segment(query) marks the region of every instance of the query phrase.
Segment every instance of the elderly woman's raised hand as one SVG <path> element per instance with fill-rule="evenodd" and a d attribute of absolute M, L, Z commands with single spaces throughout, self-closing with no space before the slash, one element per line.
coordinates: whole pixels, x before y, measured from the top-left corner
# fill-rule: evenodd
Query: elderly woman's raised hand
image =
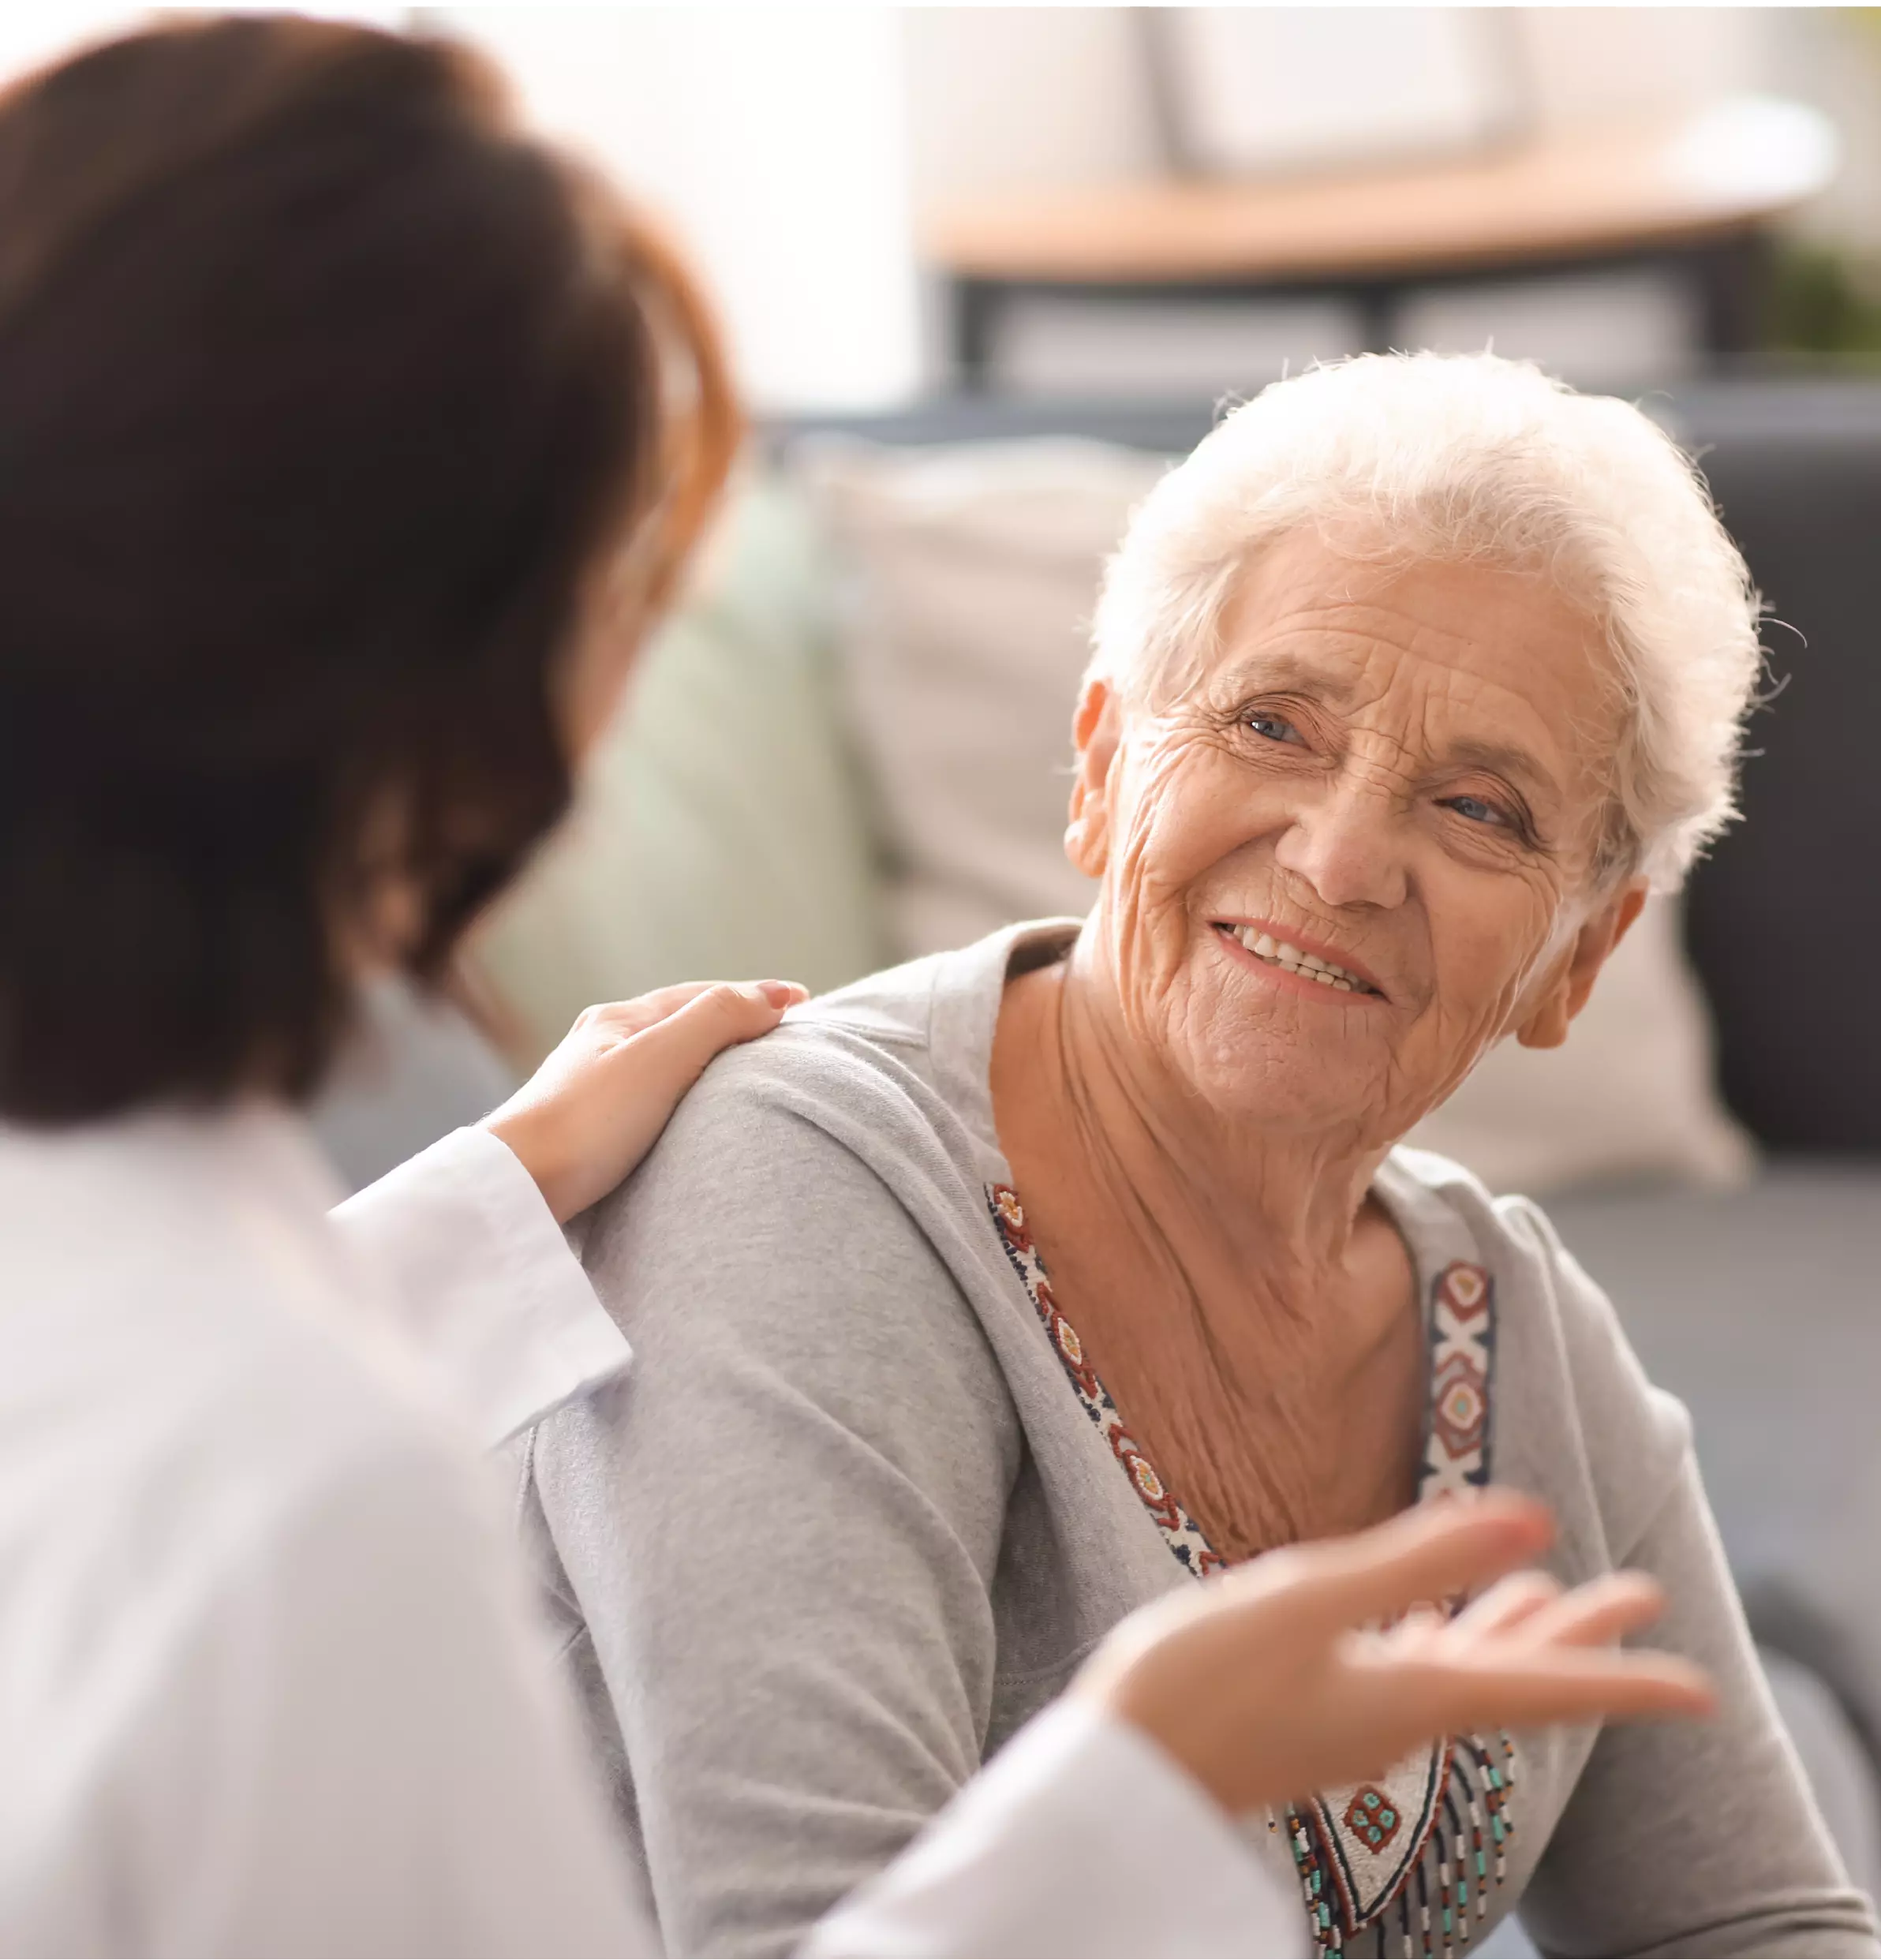
<path fill-rule="evenodd" d="M 1357 1535 L 1281 1550 L 1143 1609 L 1113 1632 L 1073 1687 L 1150 1735 L 1233 1814 L 1260 1809 L 1379 1774 L 1415 1748 L 1450 1734 L 1710 1712 L 1712 1692 L 1703 1670 L 1670 1654 L 1620 1651 L 1613 1643 L 1656 1618 L 1663 1603 L 1655 1584 L 1636 1574 L 1616 1574 L 1568 1592 L 1540 1573 L 1517 1570 L 1545 1550 L 1553 1531 L 1546 1508 L 1520 1496 L 1494 1492 L 1479 1499 L 1423 1506 Z M 1429 1607 L 1488 1588 L 1453 1618 Z"/>
<path fill-rule="evenodd" d="M 807 998 L 807 990 L 797 983 L 768 979 L 746 984 L 690 982 L 585 1010 L 533 1077 L 483 1124 L 508 1146 L 533 1179 L 558 1222 L 564 1222 L 607 1195 L 637 1166 L 707 1064 L 725 1048 L 756 1038 L 776 1027 L 787 1008 Z"/>

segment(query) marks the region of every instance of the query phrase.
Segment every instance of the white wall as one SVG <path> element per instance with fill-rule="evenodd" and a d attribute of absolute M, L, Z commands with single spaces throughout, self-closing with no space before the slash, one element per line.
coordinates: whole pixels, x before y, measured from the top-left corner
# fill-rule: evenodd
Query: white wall
<path fill-rule="evenodd" d="M 427 17 L 481 44 L 510 71 L 535 121 L 577 144 L 632 191 L 667 213 L 691 249 L 720 303 L 745 392 L 761 410 L 873 405 L 904 396 L 918 382 L 916 289 L 899 25 L 891 9 L 788 6 L 770 7 L 449 7 Z"/>
<path fill-rule="evenodd" d="M 1769 9 L 1660 6 L 1629 7 L 1539 7 L 1519 9 L 1528 82 L 1538 122 L 1546 127 L 1585 122 L 1703 102 L 1766 87 Z"/>
<path fill-rule="evenodd" d="M 911 185 L 917 205 L 985 189 L 1052 188 L 1145 175 L 1161 167 L 1161 149 L 1141 54 L 1141 22 L 1134 9 L 1121 7 L 908 7 L 902 13 Z"/>

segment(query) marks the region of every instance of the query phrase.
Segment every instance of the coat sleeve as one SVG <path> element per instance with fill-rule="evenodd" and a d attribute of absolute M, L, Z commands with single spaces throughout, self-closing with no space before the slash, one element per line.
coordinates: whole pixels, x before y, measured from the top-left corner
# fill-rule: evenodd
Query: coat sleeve
<path fill-rule="evenodd" d="M 402 1436 L 360 1451 L 246 1544 L 228 1545 L 224 1572 L 184 1623 L 163 1629 L 170 1650 L 154 1680 L 128 1780 L 147 1786 L 135 1808 L 148 1823 L 148 1922 L 125 1928 L 125 1950 L 211 1954 L 633 1954 L 658 1951 L 620 1850 L 611 1841 L 596 1780 L 530 1608 L 521 1562 L 473 1463 Z"/>
<path fill-rule="evenodd" d="M 1315 1951 L 1283 1843 L 1266 1861 L 1212 1799 L 1146 1737 L 1074 1701 L 1061 1701 L 1028 1724 L 896 1861 L 816 1928 L 806 1951 L 815 1956 L 1224 1955 L 1308 1956 Z"/>
<path fill-rule="evenodd" d="M 406 1345 L 416 1349 L 444 1396 L 486 1448 L 495 1446 L 625 1367 L 630 1352 L 533 1180 L 503 1141 L 480 1128 L 457 1131 L 338 1206 L 331 1216 L 343 1238 L 387 1284 L 385 1291 Z"/>

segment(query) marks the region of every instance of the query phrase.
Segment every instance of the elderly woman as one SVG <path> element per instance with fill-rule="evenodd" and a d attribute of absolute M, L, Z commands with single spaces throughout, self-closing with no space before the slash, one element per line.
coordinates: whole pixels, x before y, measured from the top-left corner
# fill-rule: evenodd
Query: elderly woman
<path fill-rule="evenodd" d="M 636 1180 L 593 1218 L 585 1257 L 637 1351 L 626 1382 L 538 1431 L 528 1475 L 560 1566 L 569 1633 L 671 1951 L 776 1951 L 896 1853 L 1132 1607 L 1216 1567 L 1490 1480 L 1538 1493 L 1560 1516 L 1559 1579 L 1643 1566 L 1671 1595 L 1662 1639 L 1715 1671 L 1722 1712 L 1707 1726 L 1461 1735 L 1251 1825 L 1299 1874 L 1302 1938 L 1324 1953 L 1460 1951 L 1516 1904 L 1544 1947 L 1570 1953 L 1873 1954 L 1874 1924 L 1840 1868 L 1762 1686 L 1677 1405 L 1647 1385 L 1609 1305 L 1528 1201 L 1493 1199 L 1460 1168 L 1395 1145 L 1500 1040 L 1560 1044 L 1650 887 L 1670 888 L 1730 815 L 1738 728 L 1759 671 L 1755 595 L 1691 467 L 1642 415 L 1501 361 L 1423 357 L 1361 359 L 1278 385 L 1232 415 L 1146 501 L 1112 567 L 1080 703 L 1068 850 L 1101 887 L 1088 920 L 1028 925 L 863 983 L 795 1013 L 773 1039 L 716 1064 Z"/>

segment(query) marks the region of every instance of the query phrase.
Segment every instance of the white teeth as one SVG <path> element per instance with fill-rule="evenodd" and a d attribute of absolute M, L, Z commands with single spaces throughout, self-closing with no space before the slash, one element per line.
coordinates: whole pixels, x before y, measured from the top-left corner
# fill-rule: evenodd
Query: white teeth
<path fill-rule="evenodd" d="M 1371 990 L 1344 968 L 1316 955 L 1304 952 L 1288 941 L 1275 940 L 1269 934 L 1251 927 L 1236 927 L 1229 929 L 1244 947 L 1258 958 L 1315 982 L 1346 992 Z"/>

